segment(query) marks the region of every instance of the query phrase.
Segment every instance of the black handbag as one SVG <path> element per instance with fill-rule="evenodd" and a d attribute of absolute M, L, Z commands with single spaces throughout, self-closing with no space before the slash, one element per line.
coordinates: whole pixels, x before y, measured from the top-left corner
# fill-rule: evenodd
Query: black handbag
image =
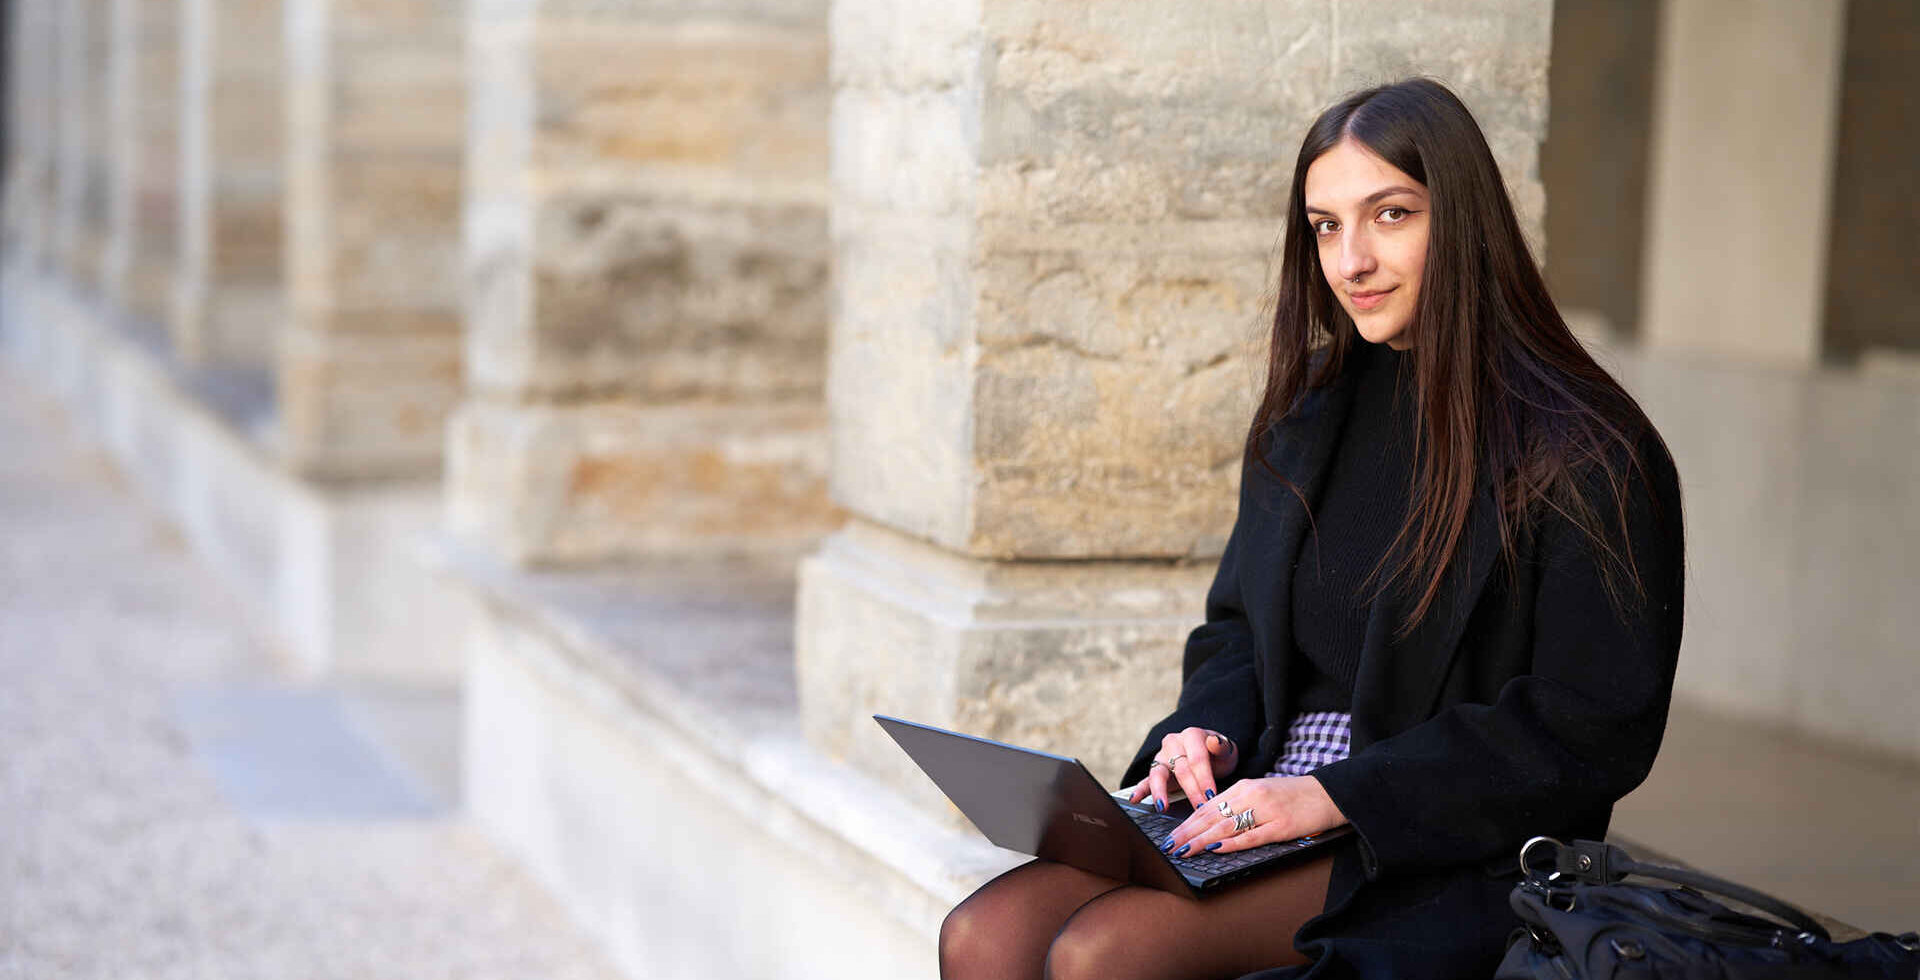
<path fill-rule="evenodd" d="M 1878 933 L 1846 943 L 1835 943 L 1826 929 L 1806 913 L 1765 893 L 1695 871 L 1638 862 L 1614 844 L 1577 840 L 1570 846 L 1549 838 L 1534 838 L 1521 848 L 1522 879 L 1509 898 L 1520 920 L 1495 980 L 1600 980 L 1604 978 L 1683 978 L 1687 980 L 1862 978 L 1912 980 L 1920 976 L 1920 935 Z M 1773 918 L 1737 912 L 1709 897 L 1710 893 L 1732 899 Z M 1678 888 L 1623 881 L 1630 875 L 1673 883 Z"/>

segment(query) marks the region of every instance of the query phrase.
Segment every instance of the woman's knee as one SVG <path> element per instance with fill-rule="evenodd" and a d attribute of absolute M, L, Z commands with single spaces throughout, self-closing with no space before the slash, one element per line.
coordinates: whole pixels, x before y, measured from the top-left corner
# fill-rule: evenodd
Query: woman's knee
<path fill-rule="evenodd" d="M 969 963 L 979 961 L 987 950 L 986 941 L 991 931 L 983 920 L 987 918 L 975 902 L 962 902 L 948 913 L 939 930 L 938 953 L 942 976 L 949 980 L 960 975 L 955 971 Z"/>
<path fill-rule="evenodd" d="M 1044 973 L 1046 980 L 1116 980 L 1137 974 L 1138 951 L 1132 948 L 1134 935 L 1111 918 L 1083 908 L 1059 930 L 1048 949 Z"/>

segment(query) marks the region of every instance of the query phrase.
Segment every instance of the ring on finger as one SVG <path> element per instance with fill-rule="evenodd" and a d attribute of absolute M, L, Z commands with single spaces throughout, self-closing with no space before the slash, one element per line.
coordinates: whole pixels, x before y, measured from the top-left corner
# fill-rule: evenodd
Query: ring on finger
<path fill-rule="evenodd" d="M 1176 766 L 1178 762 L 1188 758 L 1184 753 L 1180 755 L 1176 756 L 1167 763 L 1169 769 L 1172 770 Z"/>
<path fill-rule="evenodd" d="M 1242 833 L 1254 828 L 1254 811 L 1251 807 L 1235 815 L 1235 833 Z"/>
<path fill-rule="evenodd" d="M 1215 801 L 1217 808 L 1222 815 L 1228 817 L 1235 817 L 1235 812 L 1223 796 Z"/>
<path fill-rule="evenodd" d="M 1169 763 L 1156 758 L 1150 763 L 1148 771 L 1151 772 L 1152 769 L 1157 766 L 1162 766 L 1167 768 L 1171 771 L 1173 766 Z"/>

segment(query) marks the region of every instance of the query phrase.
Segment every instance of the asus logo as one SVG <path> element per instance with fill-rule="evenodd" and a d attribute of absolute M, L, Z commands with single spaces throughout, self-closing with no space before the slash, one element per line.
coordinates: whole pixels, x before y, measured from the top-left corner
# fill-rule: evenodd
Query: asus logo
<path fill-rule="evenodd" d="M 1104 820 L 1085 814 L 1075 812 L 1071 814 L 1076 822 L 1087 824 L 1105 829 L 1108 825 Z"/>

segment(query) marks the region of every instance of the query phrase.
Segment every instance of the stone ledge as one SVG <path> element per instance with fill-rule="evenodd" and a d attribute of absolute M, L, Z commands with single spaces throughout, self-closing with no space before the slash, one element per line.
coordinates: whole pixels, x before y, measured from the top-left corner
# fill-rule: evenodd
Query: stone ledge
<path fill-rule="evenodd" d="M 794 686 L 791 637 L 794 554 L 639 563 L 589 572 L 518 571 L 448 538 L 431 549 L 438 570 L 480 600 L 468 665 L 467 803 L 476 822 L 517 852 L 633 975 L 931 976 L 938 927 L 947 910 L 989 877 L 1024 860 L 921 811 L 895 790 L 810 747 L 801 736 Z M 733 961 L 737 974 L 709 961 L 701 974 L 695 949 Z M 812 925 L 804 930 L 768 915 L 796 916 Z M 663 896 L 676 907 L 640 915 Z M 865 951 L 850 966 L 848 941 Z"/>

